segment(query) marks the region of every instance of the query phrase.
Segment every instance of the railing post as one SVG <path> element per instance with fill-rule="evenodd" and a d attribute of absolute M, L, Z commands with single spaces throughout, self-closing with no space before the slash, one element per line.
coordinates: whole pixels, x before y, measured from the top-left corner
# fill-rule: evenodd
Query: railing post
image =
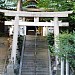
<path fill-rule="evenodd" d="M 49 64 L 49 75 L 52 75 L 51 64 L 50 52 L 48 48 L 48 52 Z"/>
<path fill-rule="evenodd" d="M 21 71 L 22 65 L 23 55 L 25 46 L 26 36 L 24 36 L 24 38 L 23 42 L 21 55 L 20 62 L 19 73 L 19 75 L 21 75 Z"/>
<path fill-rule="evenodd" d="M 63 60 L 61 56 L 61 75 L 64 75 L 64 58 Z"/>
<path fill-rule="evenodd" d="M 66 75 L 69 75 L 69 63 L 66 57 Z"/>

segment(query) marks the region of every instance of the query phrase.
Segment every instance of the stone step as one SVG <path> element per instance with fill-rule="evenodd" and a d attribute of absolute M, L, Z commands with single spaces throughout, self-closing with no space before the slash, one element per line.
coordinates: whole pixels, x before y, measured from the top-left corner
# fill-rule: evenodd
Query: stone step
<path fill-rule="evenodd" d="M 35 75 L 35 72 L 34 71 L 30 72 L 32 71 L 27 72 L 23 71 L 21 75 Z"/>
<path fill-rule="evenodd" d="M 46 47 L 44 46 L 37 46 L 36 49 L 40 48 L 44 49 L 44 48 L 48 49 L 47 45 Z"/>
<path fill-rule="evenodd" d="M 47 62 L 48 58 L 49 57 L 39 56 L 35 56 L 37 55 L 33 56 L 26 56 L 22 59 L 24 60 L 28 59 L 26 60 L 34 60 L 41 61 L 39 60 L 44 61 L 46 60 Z"/>
<path fill-rule="evenodd" d="M 38 64 L 33 62 L 33 65 L 31 62 L 30 64 L 26 63 L 22 64 L 23 67 L 32 67 L 36 65 L 36 67 L 41 67 L 46 68 L 50 65 L 46 64 Z"/>
<path fill-rule="evenodd" d="M 35 47 L 31 47 L 27 46 L 29 47 L 25 47 L 25 50 L 29 50 L 27 49 L 31 50 L 35 49 Z"/>
<path fill-rule="evenodd" d="M 29 49 L 31 48 L 27 48 L 23 51 L 26 52 L 36 52 L 34 51 L 39 52 L 46 52 L 48 51 L 44 48 L 45 49 L 38 47 L 40 48 L 33 49 L 35 48 Z"/>
<path fill-rule="evenodd" d="M 37 73 L 35 74 L 35 72 L 24 72 L 21 74 L 24 75 L 49 75 L 47 71 L 47 73 L 45 72 L 36 72 Z"/>
<path fill-rule="evenodd" d="M 32 59 L 30 58 L 34 59 L 36 57 L 34 56 L 23 56 L 23 59 L 28 59 L 26 58 L 30 59 L 28 58 Z"/>
<path fill-rule="evenodd" d="M 35 65 L 37 66 L 33 65 L 27 65 L 26 63 L 26 67 L 24 64 L 22 68 L 24 70 L 27 68 L 32 68 L 37 67 L 35 68 L 39 70 L 42 69 L 43 70 L 44 69 L 48 70 L 48 65 L 37 65 L 39 66 Z"/>
<path fill-rule="evenodd" d="M 24 53 L 27 52 L 35 52 L 35 49 L 26 49 Z"/>
<path fill-rule="evenodd" d="M 24 57 L 23 60 L 35 60 L 35 58 L 29 57 L 25 58 L 27 57 Z"/>
<path fill-rule="evenodd" d="M 47 61 L 48 57 L 44 57 L 44 56 L 39 54 L 39 55 L 36 56 L 36 59 L 39 60 L 45 60 L 46 59 Z"/>
<path fill-rule="evenodd" d="M 42 72 L 44 71 L 40 72 L 29 71 L 27 72 L 22 72 L 22 75 L 49 75 L 49 73 L 47 72 Z"/>
<path fill-rule="evenodd" d="M 44 59 L 34 60 L 36 59 L 31 60 L 33 59 L 27 59 L 22 61 L 25 62 L 23 61 L 28 62 L 35 62 L 40 64 L 41 62 L 41 64 L 46 63 L 48 63 L 48 59 L 42 60 Z"/>
<path fill-rule="evenodd" d="M 30 35 L 26 35 L 26 40 L 29 39 L 30 40 L 31 38 L 31 41 L 34 37 L 34 40 L 36 36 L 36 39 L 43 40 L 41 39 L 45 40 L 47 38 L 44 36 L 40 36 Z"/>
<path fill-rule="evenodd" d="M 35 46 L 38 50 L 39 47 L 44 48 L 46 48 L 47 50 L 48 46 L 49 45 L 43 44 L 38 44 L 40 45 L 37 44 L 35 45 L 27 45 L 26 44 L 25 49 L 28 48 L 28 49 L 33 48 L 34 50 Z"/>
<path fill-rule="evenodd" d="M 44 44 L 42 45 L 47 44 L 47 41 L 41 41 L 43 40 L 39 41 L 40 40 L 37 41 L 36 39 L 36 44 Z"/>
<path fill-rule="evenodd" d="M 31 45 L 33 46 L 25 46 L 25 48 L 33 48 L 34 50 L 35 46 L 36 45 Z"/>
<path fill-rule="evenodd" d="M 34 42 L 35 42 L 35 38 L 34 38 L 27 40 L 28 39 L 27 37 L 25 42 L 31 42 L 29 43 Z M 34 40 L 33 41 L 33 39 L 34 39 Z"/>
<path fill-rule="evenodd" d="M 29 64 L 23 65 L 25 64 L 21 65 L 24 67 L 21 68 L 31 68 L 36 67 L 36 69 L 47 69 L 48 71 L 48 66 L 50 65 L 43 65 L 45 64 L 41 65 L 37 65 L 34 63 L 35 64 L 30 65 L 32 64 L 27 65 Z"/>
<path fill-rule="evenodd" d="M 24 56 L 34 56 L 34 52 L 33 54 L 25 54 L 24 52 Z"/>
<path fill-rule="evenodd" d="M 35 48 L 35 44 L 29 44 L 25 45 L 25 48 L 28 48 L 26 47 L 31 48 Z"/>
<path fill-rule="evenodd" d="M 41 68 L 48 68 L 49 65 L 47 64 L 48 65 L 41 64 L 43 65 L 36 65 L 37 69 L 38 67 Z"/>
<path fill-rule="evenodd" d="M 4 66 L 4 64 L 1 65 L 0 63 L 0 74 L 2 75 Z"/>
<path fill-rule="evenodd" d="M 48 53 L 46 51 L 42 51 L 38 52 L 40 51 L 29 52 L 25 51 L 27 52 L 24 52 L 24 56 L 35 56 L 35 52 L 37 57 L 38 56 L 40 55 L 40 57 L 44 57 L 45 56 L 46 58 Z"/>
<path fill-rule="evenodd" d="M 25 51 L 28 50 L 35 50 L 35 47 L 25 47 Z M 37 50 L 44 50 L 42 49 L 44 48 L 40 48 L 36 47 Z M 45 50 L 48 48 L 46 47 L 44 49 Z"/>
<path fill-rule="evenodd" d="M 22 65 L 24 68 L 33 67 L 35 66 L 35 62 L 34 64 L 27 64 L 26 62 L 24 66 L 24 64 Z"/>
<path fill-rule="evenodd" d="M 33 71 L 35 71 L 35 67 L 22 67 L 22 72 Z"/>
<path fill-rule="evenodd" d="M 41 50 L 43 49 L 36 49 L 36 52 L 47 52 L 47 50 L 45 49 Z"/>
<path fill-rule="evenodd" d="M 36 75 L 49 75 L 49 73 L 47 72 L 41 71 L 43 72 L 36 72 Z"/>
<path fill-rule="evenodd" d="M 30 54 L 34 54 L 36 52 L 34 51 L 25 51 L 24 54 L 27 54 L 25 53 Z"/>
<path fill-rule="evenodd" d="M 36 56 L 42 55 L 40 57 L 46 56 L 46 54 L 49 54 L 46 51 L 37 51 L 36 49 L 35 51 L 32 52 L 32 51 L 25 51 L 24 54 L 26 56 L 27 55 L 27 56 L 29 55 L 30 56 L 30 55 L 34 55 L 36 53 Z M 42 54 L 41 53 L 42 53 Z M 44 54 L 43 54 L 44 53 Z M 28 55 L 27 54 L 28 54 Z"/>
<path fill-rule="evenodd" d="M 34 60 L 27 60 L 24 62 L 23 60 L 23 66 L 35 65 L 36 63 L 36 66 L 48 66 L 48 61 L 43 63 L 43 62 L 38 61 L 40 62 L 38 62 Z M 31 62 L 30 63 L 30 61 L 31 61 Z"/>
<path fill-rule="evenodd" d="M 36 67 L 36 71 L 47 71 L 48 73 L 48 67 Z"/>
<path fill-rule="evenodd" d="M 34 62 L 34 60 L 23 60 L 23 63 L 28 62 L 26 63 L 30 62 L 32 62 L 30 63 Z"/>

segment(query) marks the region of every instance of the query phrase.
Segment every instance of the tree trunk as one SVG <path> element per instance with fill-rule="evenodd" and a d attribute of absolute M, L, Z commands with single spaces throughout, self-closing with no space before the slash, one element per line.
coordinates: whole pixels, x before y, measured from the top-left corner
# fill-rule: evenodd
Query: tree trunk
<path fill-rule="evenodd" d="M 17 11 L 21 11 L 22 9 L 22 0 L 18 0 L 17 7 Z"/>

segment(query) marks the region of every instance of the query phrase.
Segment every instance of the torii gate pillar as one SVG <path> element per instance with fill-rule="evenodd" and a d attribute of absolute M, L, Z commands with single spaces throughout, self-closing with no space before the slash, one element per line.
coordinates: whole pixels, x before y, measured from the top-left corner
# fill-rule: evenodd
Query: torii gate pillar
<path fill-rule="evenodd" d="M 54 39 L 55 43 L 54 41 L 55 46 L 54 44 L 55 48 L 56 53 L 57 52 L 59 48 L 58 49 L 58 45 L 59 39 L 58 41 L 59 35 L 59 28 L 58 17 L 54 17 Z M 58 56 L 56 56 L 56 69 L 57 71 L 57 66 L 59 62 L 58 61 Z M 56 72 L 56 74 L 57 74 L 57 73 Z"/>
<path fill-rule="evenodd" d="M 18 30 L 19 26 L 18 28 L 19 22 L 19 16 L 15 16 L 15 18 L 14 29 L 13 40 L 12 45 L 11 58 L 11 62 L 12 60 L 14 64 L 16 61 L 16 54 L 17 44 L 18 34 Z"/>

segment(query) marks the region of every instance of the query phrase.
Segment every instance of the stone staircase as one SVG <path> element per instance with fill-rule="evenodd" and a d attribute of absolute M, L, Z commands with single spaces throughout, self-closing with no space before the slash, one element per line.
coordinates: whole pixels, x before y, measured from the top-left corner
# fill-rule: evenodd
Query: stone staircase
<path fill-rule="evenodd" d="M 4 66 L 5 64 L 4 60 L 0 59 L 0 75 L 3 75 L 4 70 Z"/>
<path fill-rule="evenodd" d="M 47 42 L 45 38 L 40 36 L 36 36 L 38 37 L 34 36 L 28 35 L 26 37 L 25 48 L 23 56 L 22 65 L 21 71 L 21 75 L 49 75 L 49 66 L 48 55 L 48 51 Z"/>

